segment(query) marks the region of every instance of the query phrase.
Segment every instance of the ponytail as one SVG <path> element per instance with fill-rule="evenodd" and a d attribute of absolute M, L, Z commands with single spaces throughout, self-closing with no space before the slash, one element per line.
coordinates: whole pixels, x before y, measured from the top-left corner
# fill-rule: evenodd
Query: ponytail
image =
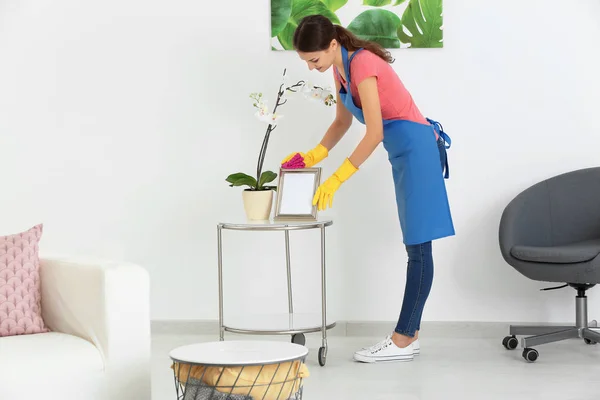
<path fill-rule="evenodd" d="M 334 25 L 336 40 L 349 51 L 355 51 L 361 48 L 370 51 L 389 63 L 393 63 L 394 61 L 389 51 L 388 51 L 376 42 L 361 39 L 347 29 L 339 25 Z"/>

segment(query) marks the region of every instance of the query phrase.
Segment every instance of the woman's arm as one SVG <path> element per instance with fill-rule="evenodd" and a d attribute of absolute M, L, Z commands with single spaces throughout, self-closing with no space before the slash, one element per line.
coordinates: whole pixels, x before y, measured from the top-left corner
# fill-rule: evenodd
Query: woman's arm
<path fill-rule="evenodd" d="M 342 102 L 339 95 L 340 87 L 340 82 L 335 78 L 336 94 L 336 115 L 335 119 L 325 134 L 321 142 L 321 143 L 329 152 L 338 143 L 351 126 L 354 117 Z"/>
<path fill-rule="evenodd" d="M 366 134 L 348 160 L 357 168 L 368 158 L 383 139 L 383 123 L 376 77 L 372 76 L 363 80 L 358 86 L 359 95 L 361 100 L 363 113 L 365 119 L 366 129 Z"/>
<path fill-rule="evenodd" d="M 318 210 L 324 210 L 332 205 L 334 193 L 338 190 L 342 183 L 346 181 L 357 171 L 359 166 L 367 159 L 383 139 L 383 125 L 376 77 L 370 76 L 362 81 L 358 86 L 358 89 L 361 100 L 363 113 L 367 129 L 364 137 L 350 157 L 345 160 L 335 173 L 326 180 L 317 190 L 313 198 L 313 205 L 318 205 Z"/>

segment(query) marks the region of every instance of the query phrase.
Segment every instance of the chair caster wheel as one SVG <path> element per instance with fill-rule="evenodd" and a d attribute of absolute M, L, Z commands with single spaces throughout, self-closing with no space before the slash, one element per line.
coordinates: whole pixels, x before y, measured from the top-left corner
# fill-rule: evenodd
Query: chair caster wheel
<path fill-rule="evenodd" d="M 598 343 L 596 342 L 586 338 L 584 338 L 584 342 L 589 345 L 594 345 Z"/>
<path fill-rule="evenodd" d="M 306 342 L 305 335 L 301 333 L 297 334 L 293 334 L 292 337 L 292 343 L 297 344 L 304 346 Z"/>
<path fill-rule="evenodd" d="M 502 343 L 504 347 L 508 350 L 513 350 L 517 348 L 519 343 L 517 338 L 515 337 L 517 336 L 511 335 L 513 336 L 508 336 L 503 339 Z"/>
<path fill-rule="evenodd" d="M 525 360 L 529 362 L 535 362 L 539 356 L 539 355 L 538 351 L 532 348 L 525 348 L 523 351 L 522 355 Z"/>
<path fill-rule="evenodd" d="M 318 359 L 320 366 L 325 366 L 326 362 L 326 351 L 325 347 L 321 347 L 319 350 L 318 357 Z"/>

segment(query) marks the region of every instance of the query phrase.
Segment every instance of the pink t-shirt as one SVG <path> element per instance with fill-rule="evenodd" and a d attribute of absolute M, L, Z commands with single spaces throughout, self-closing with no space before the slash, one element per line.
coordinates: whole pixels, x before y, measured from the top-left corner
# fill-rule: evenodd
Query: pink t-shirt
<path fill-rule="evenodd" d="M 358 85 L 365 79 L 372 76 L 376 76 L 382 115 L 382 118 L 388 120 L 402 119 L 424 124 L 429 125 L 429 123 L 420 111 L 414 102 L 412 97 L 390 64 L 365 48 L 355 55 L 350 64 L 351 82 L 351 90 L 356 107 L 362 108 L 358 89 Z M 336 67 L 334 67 L 334 78 L 341 83 L 343 87 L 347 90 L 347 84 L 344 76 L 340 80 L 340 75 Z"/>

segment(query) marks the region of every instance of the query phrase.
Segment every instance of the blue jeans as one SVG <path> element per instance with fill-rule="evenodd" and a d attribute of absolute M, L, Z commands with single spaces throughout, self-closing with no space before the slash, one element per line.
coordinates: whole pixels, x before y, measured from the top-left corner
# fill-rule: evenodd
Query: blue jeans
<path fill-rule="evenodd" d="M 398 322 L 394 332 L 410 337 L 414 337 L 415 331 L 420 330 L 420 324 L 424 307 L 432 286 L 434 269 L 432 253 L 432 241 L 414 245 L 406 246 L 408 258 L 406 283 L 403 302 Z M 442 167 L 442 173 L 447 166 L 447 156 L 444 140 L 440 137 L 437 142 L 440 155 L 440 160 Z"/>

